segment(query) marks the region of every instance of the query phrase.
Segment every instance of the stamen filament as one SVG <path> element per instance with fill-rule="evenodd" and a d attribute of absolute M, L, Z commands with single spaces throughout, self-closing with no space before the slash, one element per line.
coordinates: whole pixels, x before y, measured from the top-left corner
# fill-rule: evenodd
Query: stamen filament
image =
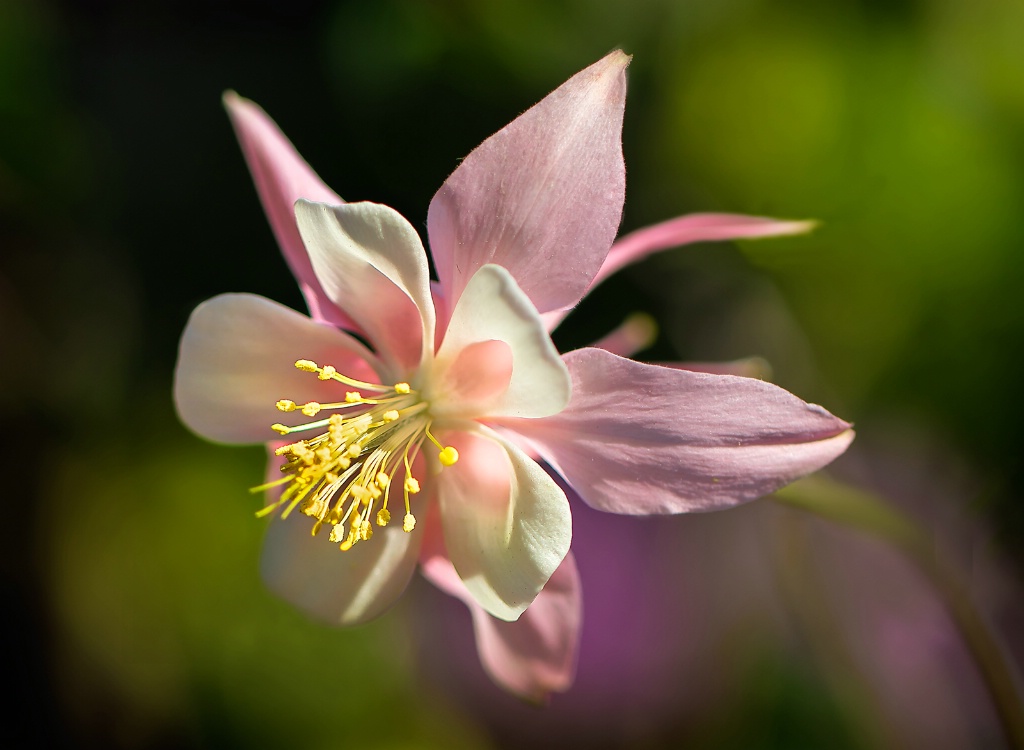
<path fill-rule="evenodd" d="M 295 367 L 303 371 L 319 373 L 317 375 L 323 375 L 325 371 L 329 374 L 326 379 L 332 379 L 350 386 L 367 390 L 385 392 L 398 389 L 380 384 L 370 383 L 354 379 L 339 373 L 336 369 L 329 365 L 321 367 L 310 360 L 299 360 L 295 362 Z M 407 388 L 408 384 L 400 383 L 396 385 L 402 385 Z"/>
<path fill-rule="evenodd" d="M 459 457 L 458 451 L 452 446 L 444 446 L 430 433 L 429 427 L 424 431 L 427 437 L 439 450 L 439 459 L 443 466 L 450 466 L 456 463 Z"/>
<path fill-rule="evenodd" d="M 312 418 L 324 410 L 333 412 L 330 417 L 295 426 L 275 424 L 271 427 L 282 435 L 320 429 L 320 434 L 278 447 L 274 454 L 282 457 L 282 477 L 254 488 L 254 492 L 285 486 L 279 497 L 256 514 L 261 517 L 277 512 L 283 520 L 299 506 L 302 513 L 314 519 L 311 531 L 314 537 L 324 524 L 331 524 L 330 540 L 344 550 L 373 537 L 373 521 L 381 528 L 390 524 L 389 495 L 400 470 L 405 513 L 402 526 L 407 533 L 416 527 L 409 496 L 420 492 L 419 482 L 411 473 L 424 441 L 428 439 L 438 448 L 441 465 L 449 466 L 458 458 L 454 447 L 441 445 L 430 432 L 429 406 L 408 383 L 400 382 L 392 386 L 365 382 L 343 375 L 330 365 L 321 366 L 310 360 L 295 361 L 296 369 L 316 374 L 320 381 L 332 380 L 357 390 L 346 391 L 344 401 L 299 403 L 283 398 L 274 404 L 282 412 L 297 412 Z"/>

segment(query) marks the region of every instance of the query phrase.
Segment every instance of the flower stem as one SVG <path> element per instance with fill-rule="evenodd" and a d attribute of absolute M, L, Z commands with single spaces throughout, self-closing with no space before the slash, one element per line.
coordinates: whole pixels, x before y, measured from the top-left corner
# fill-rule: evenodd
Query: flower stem
<path fill-rule="evenodd" d="M 896 730 L 885 721 L 881 697 L 872 685 L 842 633 L 841 623 L 827 594 L 829 584 L 824 573 L 813 561 L 810 526 L 814 519 L 804 514 L 787 514 L 777 519 L 778 529 L 774 537 L 777 547 L 773 560 L 777 568 L 780 593 L 793 616 L 792 623 L 810 650 L 813 662 L 818 666 L 820 677 L 836 701 L 836 706 L 849 726 L 846 734 L 852 747 L 868 750 L 899 747 Z"/>
<path fill-rule="evenodd" d="M 972 656 L 990 696 L 1010 747 L 1024 750 L 1024 712 L 1017 683 L 1003 650 L 992 631 L 979 613 L 955 571 L 934 553 L 931 538 L 908 516 L 871 493 L 817 475 L 796 482 L 776 492 L 772 497 L 778 502 L 810 512 L 828 520 L 850 526 L 885 540 L 897 548 L 925 574 L 939 595 Z"/>

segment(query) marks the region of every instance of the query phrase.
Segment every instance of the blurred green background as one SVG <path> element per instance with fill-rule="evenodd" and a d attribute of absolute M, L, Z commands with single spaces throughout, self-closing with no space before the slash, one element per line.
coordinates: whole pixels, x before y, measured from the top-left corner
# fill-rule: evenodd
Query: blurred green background
<path fill-rule="evenodd" d="M 519 705 L 481 677 L 466 613 L 420 582 L 380 621 L 348 632 L 316 627 L 262 590 L 256 571 L 262 527 L 247 489 L 262 477 L 263 452 L 206 445 L 178 424 L 169 395 L 178 337 L 193 306 L 216 293 L 249 290 L 302 309 L 301 297 L 278 253 L 219 99 L 229 87 L 263 105 L 329 185 L 346 199 L 386 202 L 423 229 L 429 199 L 462 155 L 574 73 L 617 46 L 633 54 L 623 142 L 629 177 L 622 231 L 692 211 L 726 211 L 822 221 L 811 237 L 685 248 L 652 258 L 602 286 L 555 335 L 563 351 L 590 343 L 635 310 L 657 317 L 661 333 L 644 360 L 767 358 L 776 382 L 858 424 L 858 440 L 833 475 L 883 493 L 929 526 L 1015 654 L 1023 625 L 1017 585 L 1024 567 L 1019 385 L 1024 367 L 1024 7 L 1018 0 L 477 0 L 182 0 L 0 0 L 0 400 L 9 439 L 2 546 L 11 717 L 0 728 L 5 747 L 206 748 L 563 747 L 570 738 L 591 747 L 1000 747 L 998 729 L 961 646 L 921 581 L 885 549 L 763 502 L 712 517 L 638 520 L 580 516 L 576 538 L 587 602 L 634 595 L 635 618 L 658 623 L 650 632 L 623 620 L 610 641 L 637 650 L 624 667 L 600 648 L 603 611 L 589 609 L 578 686 L 542 711 Z M 609 581 L 582 535 L 590 526 L 611 552 L 638 565 L 635 579 Z"/>

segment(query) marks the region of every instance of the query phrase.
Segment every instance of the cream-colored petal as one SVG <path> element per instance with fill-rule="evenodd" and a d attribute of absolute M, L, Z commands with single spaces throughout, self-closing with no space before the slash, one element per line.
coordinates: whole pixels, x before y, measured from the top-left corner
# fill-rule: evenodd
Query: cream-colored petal
<path fill-rule="evenodd" d="M 329 298 L 358 323 L 382 359 L 398 377 L 404 377 L 417 367 L 433 345 L 435 319 L 425 250 L 414 228 L 399 214 L 387 206 L 365 202 L 334 206 L 299 200 L 295 207 L 297 223 L 318 280 Z"/>
<path fill-rule="evenodd" d="M 445 544 L 450 558 L 466 587 L 480 606 L 493 616 L 506 621 L 515 621 L 536 597 L 567 554 L 571 540 L 571 514 L 565 494 L 545 471 L 516 447 L 485 428 L 478 433 L 449 433 L 442 438 L 459 450 L 460 457 L 458 463 L 443 469 L 436 480 Z"/>
<path fill-rule="evenodd" d="M 327 539 L 328 529 L 323 529 L 317 537 L 310 536 L 313 520 L 295 511 L 287 519 L 273 518 L 270 522 L 260 563 L 262 577 L 269 589 L 282 598 L 317 619 L 332 625 L 356 625 L 370 620 L 386 611 L 404 591 L 416 566 L 422 536 L 419 532 L 406 533 L 397 525 L 378 530 L 371 539 L 359 542 L 345 553 Z"/>
<path fill-rule="evenodd" d="M 313 320 L 282 305 L 256 295 L 230 294 L 218 296 L 199 305 L 190 317 L 182 337 L 174 382 L 174 398 L 181 420 L 194 431 L 211 440 L 230 443 L 262 443 L 280 436 L 269 428 L 276 422 L 294 424 L 301 420 L 301 413 L 284 414 L 275 408 L 277 400 L 332 402 L 344 398 L 343 388 L 335 381 L 320 381 L 314 374 L 297 370 L 293 363 L 302 358 L 333 366 L 354 378 L 377 380 L 370 363 L 376 363 L 372 354 L 357 340 L 333 327 Z"/>

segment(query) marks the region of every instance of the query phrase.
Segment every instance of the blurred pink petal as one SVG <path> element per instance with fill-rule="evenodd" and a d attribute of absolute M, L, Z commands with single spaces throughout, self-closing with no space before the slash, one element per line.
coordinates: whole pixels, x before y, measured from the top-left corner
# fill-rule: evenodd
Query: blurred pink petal
<path fill-rule="evenodd" d="M 262 204 L 282 252 L 304 295 L 312 317 L 358 332 L 354 323 L 326 297 L 313 271 L 296 225 L 293 206 L 298 199 L 335 204 L 343 203 L 342 199 L 322 182 L 276 125 L 259 106 L 229 90 L 223 99 L 256 186 Z"/>
<path fill-rule="evenodd" d="M 428 233 L 439 280 L 449 305 L 458 300 L 472 275 L 489 262 L 505 267 L 541 313 L 577 304 L 598 272 L 617 231 L 624 199 L 624 166 L 621 150 L 621 129 L 625 96 L 625 70 L 630 58 L 618 49 L 579 73 L 470 153 L 434 196 L 428 212 Z"/>
<path fill-rule="evenodd" d="M 849 424 L 769 383 L 748 378 L 705 374 L 638 363 L 589 347 L 563 356 L 573 376 L 573 399 L 562 413 L 542 420 L 501 422 L 533 442 L 542 456 L 554 466 L 586 502 L 600 510 L 630 514 L 673 513 L 719 509 L 760 497 L 830 462 L 844 451 L 854 436 Z"/>
<path fill-rule="evenodd" d="M 563 692 L 570 687 L 575 676 L 582 614 L 581 582 L 574 558 L 570 551 L 527 611 L 516 622 L 505 622 L 489 616 L 480 608 L 471 609 L 481 662 L 491 678 L 511 692 L 534 702 L 543 702 L 551 692 Z"/>
<path fill-rule="evenodd" d="M 650 346 L 655 340 L 657 333 L 657 325 L 653 318 L 645 313 L 634 313 L 626 318 L 619 326 L 591 345 L 596 348 L 603 349 L 619 356 L 630 357 L 636 353 Z"/>
<path fill-rule="evenodd" d="M 575 559 L 570 551 L 531 606 L 515 622 L 506 622 L 490 616 L 471 596 L 442 550 L 424 557 L 421 568 L 425 577 L 446 593 L 462 601 L 471 612 L 478 654 L 482 665 L 492 680 L 510 692 L 528 701 L 541 704 L 552 692 L 563 692 L 569 688 L 575 675 L 582 614 L 581 585 Z"/>

